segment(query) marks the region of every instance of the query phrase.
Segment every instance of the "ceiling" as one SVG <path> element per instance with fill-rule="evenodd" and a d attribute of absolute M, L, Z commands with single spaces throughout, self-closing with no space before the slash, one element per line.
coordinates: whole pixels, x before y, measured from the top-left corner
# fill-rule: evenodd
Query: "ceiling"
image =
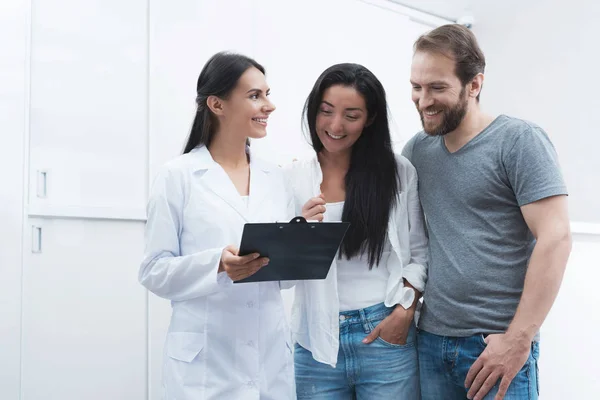
<path fill-rule="evenodd" d="M 470 11 L 475 0 L 387 0 L 389 1 L 422 11 L 433 14 L 439 17 L 454 20 L 458 19 L 466 14 L 470 14 Z"/>

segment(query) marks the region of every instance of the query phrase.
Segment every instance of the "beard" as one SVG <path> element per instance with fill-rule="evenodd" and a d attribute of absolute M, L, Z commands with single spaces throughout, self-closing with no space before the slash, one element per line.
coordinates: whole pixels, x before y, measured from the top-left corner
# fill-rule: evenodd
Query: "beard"
<path fill-rule="evenodd" d="M 435 126 L 425 127 L 424 111 L 419 110 L 419 113 L 424 131 L 431 136 L 442 136 L 456 130 L 466 115 L 468 104 L 465 88 L 463 88 L 459 96 L 459 99 L 456 104 L 451 107 L 444 107 L 441 112 L 441 122 Z"/>

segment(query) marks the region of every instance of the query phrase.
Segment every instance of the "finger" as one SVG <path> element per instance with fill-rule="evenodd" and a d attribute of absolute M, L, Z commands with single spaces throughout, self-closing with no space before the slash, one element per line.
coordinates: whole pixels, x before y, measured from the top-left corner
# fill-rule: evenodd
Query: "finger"
<path fill-rule="evenodd" d="M 303 210 L 309 210 L 316 206 L 317 205 L 322 205 L 326 204 L 324 199 L 319 197 L 313 197 L 307 201 L 303 207 Z"/>
<path fill-rule="evenodd" d="M 232 254 L 233 255 L 237 256 L 239 253 L 239 249 L 236 247 L 232 245 L 227 245 L 224 250 Z"/>
<path fill-rule="evenodd" d="M 239 265 L 231 265 L 231 269 L 233 273 L 238 273 L 245 274 L 253 270 L 257 270 L 265 266 L 269 263 L 269 259 L 265 257 L 262 257 L 244 264 Z"/>
<path fill-rule="evenodd" d="M 495 397 L 494 400 L 502 400 L 506 394 L 507 391 L 514 377 L 515 376 L 506 375 L 502 377 L 502 379 L 500 383 L 498 392 Z"/>
<path fill-rule="evenodd" d="M 467 388 L 471 387 L 473 381 L 477 375 L 483 367 L 484 363 L 480 355 L 479 357 L 473 364 L 469 370 L 464 384 L 466 389 Z"/>
<path fill-rule="evenodd" d="M 244 265 L 259 258 L 261 254 L 257 253 L 253 253 L 243 256 L 238 256 L 232 257 L 232 259 L 230 263 L 236 265 Z"/>
<path fill-rule="evenodd" d="M 477 393 L 474 398 L 474 400 L 482 400 L 494 386 L 497 382 L 500 377 L 501 376 L 499 372 L 492 372 L 487 378 Z"/>
<path fill-rule="evenodd" d="M 475 396 L 479 391 L 486 380 L 489 376 L 491 372 L 491 371 L 485 368 L 483 368 L 483 369 L 479 371 L 468 391 L 467 396 L 468 399 L 473 399 Z"/>
<path fill-rule="evenodd" d="M 325 195 L 322 193 L 320 193 L 318 197 L 324 200 L 325 200 Z"/>
<path fill-rule="evenodd" d="M 379 338 L 380 329 L 379 324 L 378 326 L 374 328 L 368 336 L 364 338 L 362 342 L 366 344 L 372 343 L 378 336 Z"/>
<path fill-rule="evenodd" d="M 323 205 L 317 205 L 313 207 L 306 212 L 309 216 L 313 216 L 317 214 L 321 214 L 326 212 L 326 207 Z"/>
<path fill-rule="evenodd" d="M 260 266 L 259 268 L 257 268 L 246 270 L 242 272 L 239 272 L 236 274 L 231 278 L 233 281 L 237 281 L 248 278 L 249 277 L 253 275 L 260 270 Z"/>
<path fill-rule="evenodd" d="M 315 220 L 320 222 L 324 220 L 324 214 L 318 214 L 314 215 L 314 216 L 309 219 L 311 220 Z"/>

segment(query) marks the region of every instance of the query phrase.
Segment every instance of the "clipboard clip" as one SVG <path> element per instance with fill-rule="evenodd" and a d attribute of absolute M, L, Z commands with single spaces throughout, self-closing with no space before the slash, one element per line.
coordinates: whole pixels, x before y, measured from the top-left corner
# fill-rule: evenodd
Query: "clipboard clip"
<path fill-rule="evenodd" d="M 296 216 L 298 217 L 294 217 L 289 223 L 307 223 L 307 221 L 304 217 L 300 216 Z"/>

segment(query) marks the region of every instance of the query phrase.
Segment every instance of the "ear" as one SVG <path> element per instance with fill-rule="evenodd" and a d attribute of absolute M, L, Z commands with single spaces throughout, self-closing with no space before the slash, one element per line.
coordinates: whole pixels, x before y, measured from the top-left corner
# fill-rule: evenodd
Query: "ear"
<path fill-rule="evenodd" d="M 223 115 L 224 111 L 224 107 L 223 100 L 216 96 L 212 95 L 207 98 L 207 105 L 211 112 L 218 116 Z"/>
<path fill-rule="evenodd" d="M 476 98 L 479 94 L 481 92 L 484 80 L 484 76 L 482 73 L 478 73 L 472 80 L 469 85 L 469 97 Z"/>
<path fill-rule="evenodd" d="M 377 113 L 373 114 L 370 118 L 369 117 L 365 125 L 365 127 L 369 127 L 375 120 L 377 116 Z"/>

